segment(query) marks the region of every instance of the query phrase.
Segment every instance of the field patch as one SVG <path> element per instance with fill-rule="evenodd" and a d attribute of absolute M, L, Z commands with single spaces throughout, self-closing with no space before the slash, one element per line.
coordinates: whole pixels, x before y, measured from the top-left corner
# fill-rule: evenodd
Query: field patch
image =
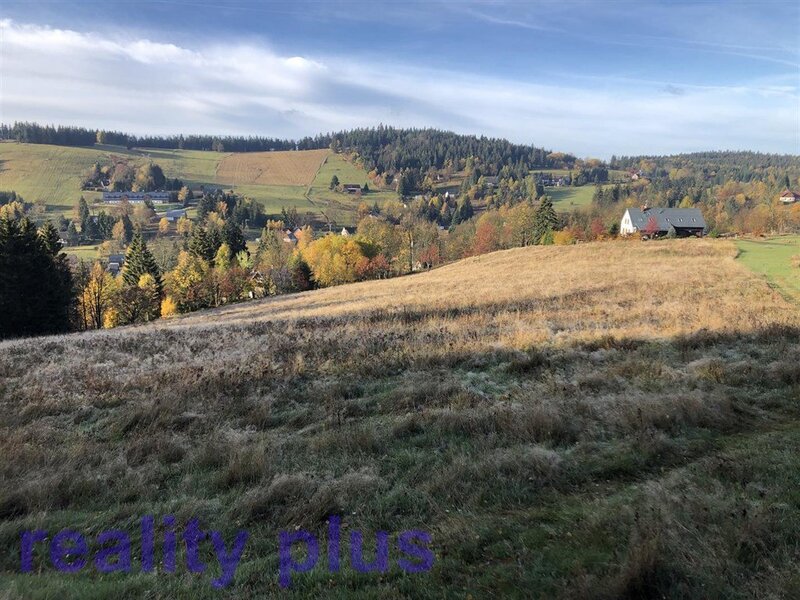
<path fill-rule="evenodd" d="M 557 211 L 568 212 L 591 204 L 595 189 L 594 185 L 585 185 L 577 187 L 566 186 L 560 187 L 547 187 L 544 193 L 551 198 Z"/>
<path fill-rule="evenodd" d="M 773 285 L 788 295 L 800 300 L 800 236 L 795 235 L 749 240 L 740 240 L 736 242 L 740 252 L 738 257 L 741 262 L 754 271 L 764 276 Z"/>
<path fill-rule="evenodd" d="M 230 154 L 224 157 L 217 168 L 216 179 L 219 183 L 243 185 L 287 185 L 306 186 L 310 185 L 325 158 L 331 152 L 325 148 L 318 150 L 238 153 Z"/>

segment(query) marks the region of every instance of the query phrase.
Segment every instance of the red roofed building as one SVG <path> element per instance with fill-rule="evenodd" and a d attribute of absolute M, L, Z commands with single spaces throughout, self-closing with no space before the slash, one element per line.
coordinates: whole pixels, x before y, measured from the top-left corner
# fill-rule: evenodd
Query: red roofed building
<path fill-rule="evenodd" d="M 781 194 L 780 201 L 785 204 L 790 204 L 795 202 L 800 201 L 800 193 L 792 191 L 786 188 Z"/>

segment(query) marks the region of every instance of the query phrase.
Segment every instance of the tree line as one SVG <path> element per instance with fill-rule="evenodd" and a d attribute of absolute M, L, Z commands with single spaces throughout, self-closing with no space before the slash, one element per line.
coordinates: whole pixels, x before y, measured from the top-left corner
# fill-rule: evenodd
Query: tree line
<path fill-rule="evenodd" d="M 492 175 L 506 165 L 525 170 L 536 168 L 571 168 L 577 159 L 572 155 L 529 145 L 515 144 L 503 139 L 461 134 L 435 129 L 396 128 L 387 126 L 355 129 L 308 136 L 295 140 L 256 136 L 170 135 L 162 136 L 138 136 L 121 132 L 69 126 L 42 125 L 30 122 L 16 122 L 10 125 L 0 123 L 0 138 L 29 143 L 54 144 L 72 146 L 90 146 L 97 143 L 139 147 L 235 152 L 248 152 L 278 150 L 303 150 L 329 148 L 355 153 L 369 171 L 375 169 L 379 173 L 413 169 L 424 172 L 431 168 L 442 169 L 449 165 L 458 171 L 469 157 L 477 157 Z"/>

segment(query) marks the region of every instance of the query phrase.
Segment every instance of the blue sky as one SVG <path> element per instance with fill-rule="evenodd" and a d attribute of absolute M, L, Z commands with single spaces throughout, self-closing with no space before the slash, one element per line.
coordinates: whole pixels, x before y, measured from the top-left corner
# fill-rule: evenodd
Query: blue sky
<path fill-rule="evenodd" d="M 400 126 L 435 126 L 460 132 L 497 136 L 588 156 L 675 152 L 714 149 L 743 149 L 800 154 L 800 3 L 783 1 L 609 2 L 433 1 L 425 2 L 262 2 L 187 0 L 148 2 L 3 1 L 0 12 L 0 119 L 80 124 L 143 133 L 229 133 L 298 137 L 324 131 L 382 123 Z"/>

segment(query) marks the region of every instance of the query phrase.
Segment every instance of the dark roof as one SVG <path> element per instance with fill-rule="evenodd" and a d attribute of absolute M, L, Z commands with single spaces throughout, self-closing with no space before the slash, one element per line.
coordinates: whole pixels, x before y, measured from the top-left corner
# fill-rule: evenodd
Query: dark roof
<path fill-rule="evenodd" d="M 691 228 L 704 229 L 706 225 L 704 219 L 700 210 L 696 208 L 652 208 L 643 210 L 638 208 L 629 208 L 628 212 L 631 218 L 632 225 L 640 231 L 645 230 L 651 217 L 654 217 L 660 231 L 668 231 L 671 225 L 677 229 L 684 228 Z"/>
<path fill-rule="evenodd" d="M 111 254 L 108 259 L 109 264 L 110 263 L 114 263 L 121 264 L 124 262 L 125 256 L 124 254 Z"/>
<path fill-rule="evenodd" d="M 800 197 L 800 193 L 794 191 L 792 190 L 786 189 L 781 193 L 781 197 Z"/>

